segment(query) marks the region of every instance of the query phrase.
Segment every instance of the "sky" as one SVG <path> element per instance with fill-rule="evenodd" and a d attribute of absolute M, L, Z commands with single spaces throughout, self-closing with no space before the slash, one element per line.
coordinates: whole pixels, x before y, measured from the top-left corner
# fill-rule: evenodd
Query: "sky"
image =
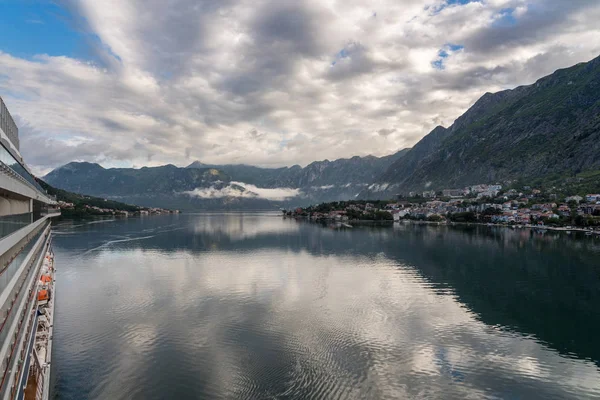
<path fill-rule="evenodd" d="M 296 0 L 292 1 L 246 0 L 0 0 L 0 93 L 20 128 L 21 152 L 32 169 L 40 175 L 71 161 L 95 161 L 106 167 L 143 167 L 171 163 L 182 167 L 196 160 L 216 164 L 241 163 L 272 167 L 367 155 L 383 156 L 413 145 L 437 125 L 449 126 L 483 94 L 532 83 L 556 70 L 600 56 L 600 0 Z"/>

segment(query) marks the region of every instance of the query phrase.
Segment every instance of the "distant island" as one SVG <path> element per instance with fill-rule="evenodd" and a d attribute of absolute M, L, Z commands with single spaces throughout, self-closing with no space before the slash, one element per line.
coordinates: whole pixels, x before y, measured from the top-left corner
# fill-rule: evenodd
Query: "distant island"
<path fill-rule="evenodd" d="M 153 207 L 143 207 L 87 195 L 79 194 L 56 188 L 39 179 L 36 179 L 42 187 L 49 194 L 56 197 L 58 205 L 61 210 L 61 218 L 88 218 L 98 216 L 119 216 L 126 217 L 138 215 L 153 215 L 179 213 L 179 211 Z"/>

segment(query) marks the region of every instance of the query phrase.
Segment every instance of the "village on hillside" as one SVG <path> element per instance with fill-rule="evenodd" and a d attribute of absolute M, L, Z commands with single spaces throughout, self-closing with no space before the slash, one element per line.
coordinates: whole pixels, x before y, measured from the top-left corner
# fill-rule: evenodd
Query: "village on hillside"
<path fill-rule="evenodd" d="M 410 192 L 407 196 L 399 196 L 395 201 L 345 201 L 326 203 L 305 208 L 298 208 L 292 211 L 283 211 L 286 216 L 301 217 L 317 220 L 327 220 L 350 221 L 354 220 L 393 221 L 410 220 L 443 223 L 481 223 L 525 226 L 567 228 L 575 227 L 600 230 L 600 194 L 588 194 L 584 196 L 573 195 L 561 198 L 555 193 L 525 186 L 521 190 L 513 189 L 504 190 L 500 184 L 479 184 L 459 189 L 446 189 L 439 191 Z"/>
<path fill-rule="evenodd" d="M 85 213 L 91 215 L 95 215 L 100 216 L 107 215 L 126 217 L 137 215 L 150 215 L 173 214 L 178 214 L 179 210 L 171 210 L 160 208 L 156 208 L 152 207 L 146 208 L 132 206 L 132 208 L 128 210 L 106 207 L 100 207 L 88 204 L 78 205 L 70 202 L 58 201 L 58 205 L 63 215 L 71 216 L 70 213 Z"/>

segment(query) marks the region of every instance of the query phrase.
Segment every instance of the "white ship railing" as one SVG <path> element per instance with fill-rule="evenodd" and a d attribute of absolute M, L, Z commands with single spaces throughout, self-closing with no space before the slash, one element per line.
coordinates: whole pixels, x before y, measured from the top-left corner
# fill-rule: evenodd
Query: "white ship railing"
<path fill-rule="evenodd" d="M 49 242 L 50 225 L 48 225 L 22 264 L 19 272 L 14 275 L 8 287 L 1 295 L 0 304 L 4 304 L 9 298 L 13 287 L 18 283 L 22 274 L 26 274 L 26 281 L 22 287 L 29 289 L 16 298 L 18 305 L 17 309 L 11 311 L 19 319 L 11 321 L 11 325 L 5 324 L 1 330 L 8 329 L 5 340 L 1 343 L 0 352 L 0 377 L 1 381 L 0 394 L 0 399 L 9 399 L 14 397 L 18 378 L 25 358 L 30 355 L 23 352 L 28 342 L 23 338 L 30 338 L 27 334 L 34 328 L 31 317 L 35 317 L 37 287 L 36 282 L 39 278 L 39 272 L 45 253 L 44 251 Z"/>
<path fill-rule="evenodd" d="M 37 228 L 42 225 L 48 220 L 54 217 L 60 216 L 60 213 L 55 213 L 47 215 L 20 229 L 0 239 L 0 255 L 4 254 L 11 249 L 16 245 L 24 238 L 31 233 Z"/>
<path fill-rule="evenodd" d="M 56 202 L 56 198 L 52 199 L 48 193 L 36 182 L 35 184 L 31 182 L 24 177 L 0 159 L 0 171 L 6 175 L 20 182 L 40 195 L 45 198 L 50 203 Z M 7 151 L 2 147 L 0 150 L 0 157 L 2 154 L 2 150 Z M 34 182 L 35 182 L 34 178 L 30 177 Z M 26 170 L 23 168 L 24 172 Z"/>

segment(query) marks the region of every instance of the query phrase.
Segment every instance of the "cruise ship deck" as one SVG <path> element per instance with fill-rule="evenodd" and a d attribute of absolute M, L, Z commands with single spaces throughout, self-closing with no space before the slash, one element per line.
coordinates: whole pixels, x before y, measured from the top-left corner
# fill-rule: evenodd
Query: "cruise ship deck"
<path fill-rule="evenodd" d="M 60 215 L 56 200 L 45 192 L 35 179 L 21 156 L 18 129 L 4 102 L 0 97 L 0 399 L 48 399 L 50 392 L 50 378 L 55 277 L 54 258 L 51 246 L 51 218 Z"/>

